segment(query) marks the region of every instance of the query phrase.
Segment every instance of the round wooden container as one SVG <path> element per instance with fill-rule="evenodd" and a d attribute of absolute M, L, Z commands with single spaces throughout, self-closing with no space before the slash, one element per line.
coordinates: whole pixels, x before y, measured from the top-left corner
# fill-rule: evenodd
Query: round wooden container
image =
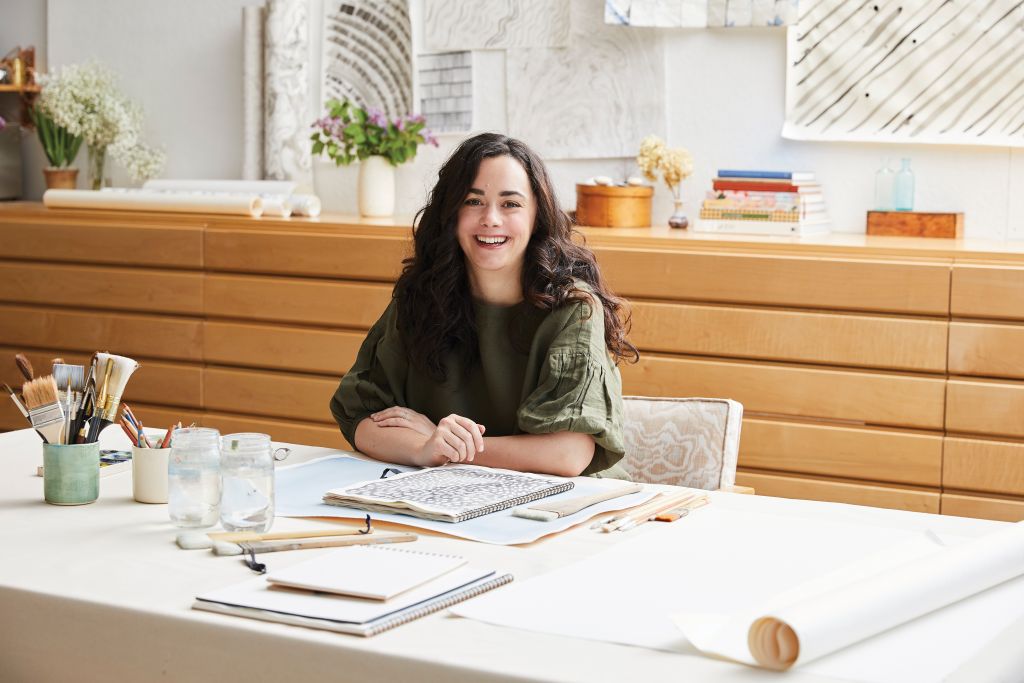
<path fill-rule="evenodd" d="M 651 211 L 653 186 L 608 186 L 576 184 L 577 198 L 576 219 L 578 224 L 584 226 L 617 227 L 647 227 L 651 225 Z"/>

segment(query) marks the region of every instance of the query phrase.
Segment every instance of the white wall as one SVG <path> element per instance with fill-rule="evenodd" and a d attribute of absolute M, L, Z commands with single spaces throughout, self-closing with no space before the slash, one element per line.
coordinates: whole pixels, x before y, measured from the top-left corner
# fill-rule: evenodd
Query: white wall
<path fill-rule="evenodd" d="M 730 166 L 807 169 L 815 171 L 823 182 L 835 224 L 840 231 L 863 232 L 865 211 L 872 205 L 874 174 L 883 156 L 912 158 L 917 182 L 917 209 L 966 211 L 968 236 L 1024 239 L 1024 151 L 1004 148 L 805 142 L 783 140 L 780 136 L 783 118 L 785 41 L 783 31 L 771 29 L 736 29 L 728 30 L 665 30 L 669 145 L 688 147 L 695 157 L 696 172 L 684 187 L 692 214 L 716 169 Z M 254 0 L 174 0 L 48 0 L 48 63 L 61 64 L 99 58 L 120 72 L 125 91 L 145 105 L 149 140 L 168 149 L 167 177 L 237 178 L 241 167 L 241 78 L 240 7 Z M 420 206 L 440 164 L 461 137 L 443 135 L 441 149 L 423 148 L 415 163 L 400 167 L 398 213 L 409 216 Z M 621 177 L 636 173 L 632 158 L 549 162 L 563 205 L 574 205 L 574 182 L 596 174 Z M 315 162 L 316 188 L 329 211 L 355 212 L 355 168 L 335 168 L 328 162 Z M 19 0 L 13 20 L 3 22 L 0 38 L 15 43 L 37 23 L 44 0 Z M 505 122 L 504 92 L 494 92 L 478 108 L 480 129 L 499 129 Z M 501 59 L 484 54 L 473 61 L 483 84 L 503 80 Z M 672 208 L 668 192 L 660 187 L 655 197 L 654 222 L 664 222 Z M 318 41 L 322 0 L 310 1 L 311 39 Z M 38 169 L 26 168 L 28 196 L 37 199 L 41 192 Z M 311 102 L 318 102 L 319 54 L 313 54 Z M 419 15 L 419 0 L 413 0 L 414 23 Z M 636 131 L 637 142 L 649 131 Z M 115 173 L 115 181 L 127 180 Z"/>

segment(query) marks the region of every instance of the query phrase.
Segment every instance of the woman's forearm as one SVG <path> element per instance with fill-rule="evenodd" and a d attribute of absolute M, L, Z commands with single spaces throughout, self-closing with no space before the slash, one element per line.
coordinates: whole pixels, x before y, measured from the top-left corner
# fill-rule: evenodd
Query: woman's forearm
<path fill-rule="evenodd" d="M 420 466 L 443 464 L 444 460 L 434 463 L 420 462 L 418 456 L 426 439 L 423 435 L 411 429 L 399 427 L 381 427 L 370 418 L 365 418 L 357 426 L 354 447 L 359 451 L 380 461 L 397 464 Z"/>
<path fill-rule="evenodd" d="M 497 437 L 484 437 L 484 451 L 475 454 L 473 464 L 513 470 L 560 476 L 579 476 L 591 462 L 595 449 L 594 439 L 589 435 L 570 432 L 560 432 L 549 434 L 525 434 Z"/>

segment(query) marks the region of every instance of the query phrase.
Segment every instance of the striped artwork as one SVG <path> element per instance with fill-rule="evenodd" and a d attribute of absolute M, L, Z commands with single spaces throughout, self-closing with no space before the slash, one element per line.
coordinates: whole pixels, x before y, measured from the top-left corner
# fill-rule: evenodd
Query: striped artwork
<path fill-rule="evenodd" d="M 790 139 L 941 143 L 1024 147 L 1024 0 L 801 0 L 798 24 L 788 31 L 785 136 Z"/>
<path fill-rule="evenodd" d="M 332 98 L 347 99 L 363 107 L 380 109 L 390 118 L 406 115 L 413 111 L 411 35 L 411 24 L 406 0 L 324 0 L 321 102 Z"/>

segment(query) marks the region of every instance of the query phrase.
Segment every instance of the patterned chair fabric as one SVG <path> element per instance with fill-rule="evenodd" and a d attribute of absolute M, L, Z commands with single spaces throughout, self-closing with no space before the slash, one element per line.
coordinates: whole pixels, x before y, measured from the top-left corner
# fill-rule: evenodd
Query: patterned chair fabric
<path fill-rule="evenodd" d="M 638 482 L 676 485 L 711 490 L 733 485 L 735 481 L 743 408 L 742 404 L 728 399 L 698 398 L 656 398 L 625 396 L 625 456 L 622 463 L 633 480 Z"/>

